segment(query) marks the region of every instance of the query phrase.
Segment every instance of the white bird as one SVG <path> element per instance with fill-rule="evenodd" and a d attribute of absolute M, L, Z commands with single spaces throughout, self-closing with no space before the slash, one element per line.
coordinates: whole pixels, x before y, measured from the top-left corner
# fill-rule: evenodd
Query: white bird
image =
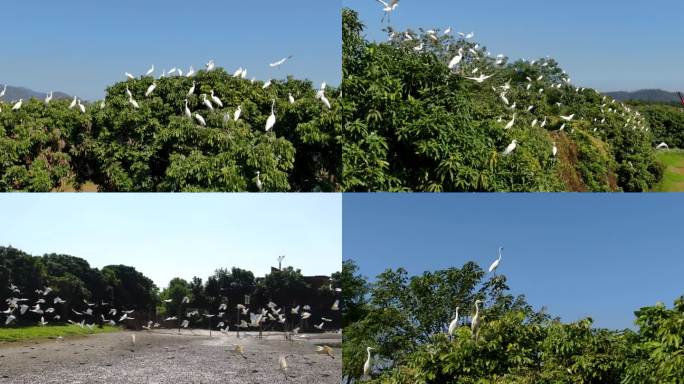
<path fill-rule="evenodd" d="M 453 319 L 449 325 L 448 330 L 448 335 L 451 336 L 452 336 L 458 324 L 459 318 L 459 314 L 458 316 L 459 311 L 459 307 L 456 307 L 456 311 L 454 319 Z"/>
<path fill-rule="evenodd" d="M 7 85 L 5 84 L 3 89 L 0 93 L 0 98 L 4 97 L 6 93 L 7 87 Z"/>
<path fill-rule="evenodd" d="M 291 55 L 275 62 L 269 64 L 269 65 L 271 68 L 275 68 L 279 67 L 287 61 L 293 57 L 293 55 Z"/>
<path fill-rule="evenodd" d="M 221 108 L 223 108 L 223 104 L 219 97 L 215 96 L 214 91 L 212 88 L 211 93 L 211 98 L 215 104 L 216 104 Z"/>
<path fill-rule="evenodd" d="M 291 93 L 288 93 L 288 100 L 290 104 L 294 104 L 295 102 L 295 100 Z"/>
<path fill-rule="evenodd" d="M 45 318 L 41 316 L 41 318 L 39 322 L 40 327 L 41 326 L 46 326 L 44 325 L 49 324 L 43 319 Z"/>
<path fill-rule="evenodd" d="M 492 77 L 494 75 L 486 75 L 482 74 L 478 77 L 466 77 L 466 79 L 472 80 L 477 82 L 478 83 L 482 83 L 486 80 Z"/>
<path fill-rule="evenodd" d="M 325 322 L 321 322 L 321 323 L 317 325 L 315 323 L 314 326 L 315 328 L 321 330 L 323 329 Z"/>
<path fill-rule="evenodd" d="M 287 371 L 288 367 L 287 363 L 286 356 L 281 355 L 280 357 L 279 355 L 279 365 L 281 370 L 283 371 Z"/>
<path fill-rule="evenodd" d="M 656 150 L 665 149 L 669 150 L 669 145 L 664 142 L 660 143 L 656 148 Z"/>
<path fill-rule="evenodd" d="M 129 97 L 127 98 L 132 98 L 132 94 L 127 85 L 126 90 L 126 95 Z"/>
<path fill-rule="evenodd" d="M 233 120 L 236 121 L 240 118 L 242 111 L 241 105 L 239 105 L 235 111 L 233 116 Z"/>
<path fill-rule="evenodd" d="M 462 61 L 463 56 L 463 52 L 462 48 L 459 48 L 458 54 L 451 59 L 448 65 L 448 69 L 452 69 Z"/>
<path fill-rule="evenodd" d="M 187 94 L 187 97 L 192 96 L 190 95 L 194 94 L 196 86 L 196 82 L 194 80 L 192 84 L 192 85 Z"/>
<path fill-rule="evenodd" d="M 558 150 L 555 142 L 554 141 L 552 149 L 552 153 L 553 157 L 556 157 Z"/>
<path fill-rule="evenodd" d="M 10 323 L 16 319 L 17 318 L 13 315 L 11 314 L 6 318 L 5 325 L 9 325 Z"/>
<path fill-rule="evenodd" d="M 491 273 L 497 269 L 499 265 L 501 260 L 503 247 L 499 247 L 498 253 L 498 257 L 490 266 L 488 270 Z"/>
<path fill-rule="evenodd" d="M 271 86 L 272 85 L 272 81 L 270 78 L 268 81 L 263 84 L 262 89 L 265 89 Z"/>
<path fill-rule="evenodd" d="M 145 97 L 149 97 L 155 89 L 157 85 L 156 82 L 153 82 L 147 89 L 145 93 Z"/>
<path fill-rule="evenodd" d="M 275 99 L 273 99 L 272 102 L 272 107 L 270 116 L 267 119 L 265 129 L 267 132 L 272 129 L 275 124 L 276 120 L 276 115 L 275 117 L 274 111 Z"/>
<path fill-rule="evenodd" d="M 332 311 L 338 311 L 339 309 L 339 300 L 336 300 L 333 304 L 331 308 Z"/>
<path fill-rule="evenodd" d="M 422 51 L 423 47 L 424 47 L 424 43 L 422 42 L 417 46 L 412 49 L 417 52 Z"/>
<path fill-rule="evenodd" d="M 105 100 L 102 100 L 100 103 L 100 109 L 104 109 L 106 106 Z"/>
<path fill-rule="evenodd" d="M 189 119 L 192 119 L 192 115 L 190 110 L 188 106 L 188 101 L 189 100 L 185 99 L 185 103 L 184 112 L 185 116 Z M 169 301 L 170 303 L 170 300 Z"/>
<path fill-rule="evenodd" d="M 186 72 L 186 77 L 189 78 L 193 76 L 194 76 L 195 72 L 195 70 L 192 65 L 191 65 L 187 73 Z"/>
<path fill-rule="evenodd" d="M 516 114 L 514 112 L 512 120 L 508 122 L 504 128 L 504 129 L 508 129 L 512 128 L 515 123 Z"/>
<path fill-rule="evenodd" d="M 322 97 L 320 99 L 323 103 L 328 109 L 331 109 L 331 105 L 329 101 L 325 95 L 322 95 Z"/>
<path fill-rule="evenodd" d="M 125 77 L 126 75 L 127 79 L 134 80 L 135 78 L 131 73 L 125 72 Z"/>
<path fill-rule="evenodd" d="M 367 347 L 367 358 L 363 366 L 363 372 L 364 376 L 368 376 L 370 374 L 372 366 L 371 355 L 371 350 L 375 349 L 371 347 Z"/>
<path fill-rule="evenodd" d="M 146 72 L 146 76 L 149 76 L 153 74 L 155 70 L 155 66 L 153 64 L 150 69 Z"/>
<path fill-rule="evenodd" d="M 77 104 L 77 98 L 78 97 L 74 96 L 72 101 L 71 102 L 68 107 L 68 109 L 73 109 Z"/>
<path fill-rule="evenodd" d="M 561 114 L 560 118 L 566 121 L 570 121 L 574 118 L 575 114 L 574 114 L 567 116 L 562 116 Z"/>
<path fill-rule="evenodd" d="M 211 71 L 215 69 L 215 64 L 213 60 L 209 60 L 209 62 L 207 62 L 205 66 L 207 71 Z"/>
<path fill-rule="evenodd" d="M 19 102 L 18 102 L 12 107 L 12 111 L 14 111 L 18 110 L 22 107 L 23 101 L 23 99 L 20 99 Z"/>
<path fill-rule="evenodd" d="M 46 102 L 44 103 L 49 104 L 53 98 L 53 93 L 52 91 L 46 96 L 45 101 Z"/>
<path fill-rule="evenodd" d="M 389 19 L 391 12 L 395 10 L 398 6 L 398 4 L 399 0 L 392 0 L 388 3 L 382 0 L 375 0 L 378 2 L 382 4 L 383 6 L 383 10 L 385 14 L 381 20 L 381 22 L 384 21 L 385 17 L 387 17 L 389 23 Z"/>
<path fill-rule="evenodd" d="M 214 108 L 210 100 L 208 99 L 206 94 L 202 94 L 201 97 L 201 99 L 204 105 L 211 110 L 214 110 Z"/>
<path fill-rule="evenodd" d="M 517 140 L 513 140 L 508 146 L 503 153 L 503 156 L 507 156 L 511 154 L 517 147 Z"/>
<path fill-rule="evenodd" d="M 79 108 L 82 113 L 85 113 L 86 111 L 86 107 L 82 104 L 81 103 L 80 98 L 77 103 Z"/>
<path fill-rule="evenodd" d="M 129 97 L 129 100 L 128 100 L 131 105 L 136 109 L 140 108 L 139 107 L 139 105 L 136 100 L 135 100 L 131 97 Z"/>
<path fill-rule="evenodd" d="M 205 126 L 206 126 L 206 122 L 205 120 L 200 114 L 196 113 L 194 115 L 195 119 L 199 122 L 200 125 Z"/>
<path fill-rule="evenodd" d="M 233 77 L 241 77 L 243 70 L 243 68 L 241 67 L 239 68 L 234 72 Z"/>
<path fill-rule="evenodd" d="M 480 322 L 479 306 L 481 302 L 480 300 L 476 300 L 475 302 L 476 312 L 472 319 L 471 326 L 471 331 L 473 335 L 473 337 L 477 340 L 478 335 L 481 321 Z"/>

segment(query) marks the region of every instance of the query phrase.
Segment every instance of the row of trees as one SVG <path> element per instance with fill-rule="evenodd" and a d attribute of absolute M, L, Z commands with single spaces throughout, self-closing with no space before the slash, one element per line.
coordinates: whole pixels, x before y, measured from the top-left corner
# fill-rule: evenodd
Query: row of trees
<path fill-rule="evenodd" d="M 647 191 L 662 175 L 654 155 L 652 134 L 636 111 L 604 97 L 593 89 L 579 89 L 566 83 L 568 77 L 553 59 L 509 63 L 507 58 L 496 58 L 485 55 L 486 48 L 473 41 L 413 30 L 403 31 L 387 30 L 391 40 L 384 42 L 369 42 L 363 37 L 364 27 L 355 11 L 346 8 L 343 12 L 343 156 L 342 186 L 344 190 L 438 191 Z M 502 156 L 502 152 L 515 139 L 519 146 L 511 156 Z M 458 66 L 450 69 L 447 64 L 461 51 L 463 58 Z M 481 84 L 465 78 L 481 74 L 492 76 Z M 504 128 L 515 112 L 517 122 L 509 129 Z M 573 121 L 564 121 L 561 116 L 574 115 Z M 551 149 L 555 143 L 559 155 L 554 156 Z M 500 96 L 504 89 L 509 105 Z"/>
<path fill-rule="evenodd" d="M 660 304 L 635 311 L 638 331 L 597 329 L 593 327 L 591 317 L 572 323 L 563 323 L 542 310 L 537 312 L 520 296 L 511 295 L 504 275 L 487 278 L 483 270 L 473 263 L 468 263 L 460 268 L 451 268 L 409 277 L 404 269 L 384 271 L 372 284 L 360 275 L 354 261 L 344 261 L 341 277 L 344 289 L 344 341 L 343 345 L 344 373 L 347 383 L 361 378 L 366 357 L 366 347 L 375 347 L 377 352 L 371 382 L 389 384 L 430 383 L 682 383 L 684 376 L 684 327 L 684 297 L 677 299 L 672 309 Z M 483 301 L 482 324 L 477 341 L 472 336 L 469 325 L 473 304 L 478 299 Z M 451 339 L 446 334 L 446 327 L 453 318 L 456 307 L 460 307 L 463 318 Z"/>
<path fill-rule="evenodd" d="M 264 90 L 262 82 L 235 78 L 220 68 L 209 72 L 200 70 L 193 78 L 175 76 L 158 79 L 148 77 L 117 83 L 108 88 L 105 100 L 88 105 L 86 114 L 77 107 L 69 109 L 70 100 L 53 100 L 48 106 L 41 100 L 26 100 L 19 111 L 11 111 L 11 105 L 0 103 L 0 190 L 44 191 L 78 189 L 94 183 L 100 191 L 257 191 L 256 173 L 260 172 L 260 180 L 264 191 L 332 191 L 338 189 L 341 156 L 335 133 L 340 127 L 336 89 L 328 87 L 325 94 L 332 104 L 331 110 L 315 97 L 316 91 L 311 82 L 293 79 L 275 80 Z M 213 90 L 226 107 L 211 111 L 204 105 L 200 96 Z M 206 121 L 206 127 L 184 116 L 185 99 L 191 111 L 200 113 Z M 275 100 L 276 125 L 271 132 L 264 132 L 266 119 L 271 114 L 271 100 Z M 143 96 L 154 80 L 157 86 L 150 97 Z M 135 109 L 128 100 L 128 89 L 140 106 Z M 233 113 L 239 105 L 242 110 L 241 118 L 234 122 Z M 187 95 L 194 82 L 196 86 L 193 94 Z M 293 104 L 288 101 L 289 93 L 296 99 Z"/>
<path fill-rule="evenodd" d="M 635 101 L 630 101 L 629 104 L 634 106 L 646 117 L 653 132 L 654 140 L 654 146 L 664 141 L 671 148 L 684 148 L 684 108 L 680 105 L 676 104 L 656 103 L 650 103 Z"/>
<path fill-rule="evenodd" d="M 339 299 L 339 271 L 330 278 L 322 276 L 308 278 L 292 267 L 272 271 L 263 278 L 256 278 L 252 272 L 237 268 L 217 270 L 203 282 L 201 278 L 195 277 L 189 282 L 179 278 L 172 279 L 167 287 L 161 290 L 148 278 L 131 266 L 113 265 L 99 269 L 91 267 L 86 260 L 69 255 L 49 254 L 35 257 L 13 247 L 0 247 L 0 299 L 3 303 L 11 297 L 29 299 L 25 303 L 32 307 L 41 299 L 46 300 L 41 309 L 56 308 L 53 315 L 60 315 L 59 322 L 84 320 L 89 323 L 102 323 L 100 314 L 109 319 L 118 320 L 124 310 L 134 310 L 134 322 L 125 322 L 127 326 L 138 327 L 150 321 L 157 322 L 164 326 L 175 327 L 178 322 L 164 323 L 165 318 L 175 316 L 182 320 L 189 311 L 198 311 L 198 318 L 205 314 L 217 315 L 220 304 L 227 305 L 225 321 L 231 328 L 242 320 L 249 320 L 249 315 L 237 317 L 236 305 L 245 303 L 245 296 L 250 296 L 249 311 L 256 313 L 266 308 L 269 302 L 275 302 L 288 318 L 288 325 L 295 323 L 294 317 L 290 319 L 290 309 L 296 306 L 310 305 L 311 320 L 297 324 L 303 330 L 314 330 L 313 326 L 323 317 L 334 320 L 326 325 L 326 329 L 339 328 L 340 312 L 332 309 L 334 302 Z M 42 316 L 28 312 L 17 318 L 17 323 L 35 325 Z M 77 315 L 74 311 L 82 313 L 89 308 L 93 310 L 93 315 Z M 56 296 L 67 302 L 63 304 L 52 305 Z M 192 326 L 205 327 L 204 322 L 190 322 Z M 118 316 L 110 315 L 111 308 L 117 309 Z M 49 294 L 43 295 L 46 289 L 50 288 Z M 13 291 L 12 286 L 16 286 L 19 292 Z"/>

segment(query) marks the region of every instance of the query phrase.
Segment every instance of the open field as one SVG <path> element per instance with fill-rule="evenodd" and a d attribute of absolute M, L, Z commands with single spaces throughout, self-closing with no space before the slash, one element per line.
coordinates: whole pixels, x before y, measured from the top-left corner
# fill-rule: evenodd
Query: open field
<path fill-rule="evenodd" d="M 74 325 L 48 325 L 46 326 L 20 327 L 12 328 L 0 328 L 0 346 L 5 345 L 1 342 L 16 342 L 24 340 L 47 339 L 54 339 L 58 337 L 75 336 L 83 336 L 93 334 L 117 332 L 121 329 L 117 327 L 106 326 L 102 328 L 95 327 L 91 330 Z"/>
<path fill-rule="evenodd" d="M 161 330 L 150 332 L 133 332 L 103 333 L 81 338 L 13 343 L 0 343 L 0 383 L 146 383 L 338 383 L 341 376 L 341 352 L 335 348 L 335 358 L 315 353 L 315 344 L 339 345 L 341 334 L 320 334 L 314 340 L 302 335 L 293 341 L 286 341 L 281 333 L 265 333 L 263 339 L 258 339 L 253 332 L 238 339 L 233 332 L 227 335 L 215 332 L 209 337 L 208 332 L 200 330 L 186 331 L 179 335 L 176 330 Z M 279 355 L 287 355 L 288 369 L 285 375 L 279 368 Z M 244 346 L 244 357 L 232 351 L 236 345 Z M 136 343 L 132 343 L 132 334 L 136 335 Z"/>
<path fill-rule="evenodd" d="M 684 150 L 671 150 L 659 152 L 657 156 L 658 160 L 665 164 L 666 168 L 663 178 L 660 183 L 655 186 L 653 190 L 655 192 L 680 192 L 684 191 Z"/>

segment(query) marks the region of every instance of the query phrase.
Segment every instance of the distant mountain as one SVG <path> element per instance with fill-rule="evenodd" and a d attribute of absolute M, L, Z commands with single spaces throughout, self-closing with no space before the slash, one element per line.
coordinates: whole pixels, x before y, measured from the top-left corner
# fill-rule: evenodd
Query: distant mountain
<path fill-rule="evenodd" d="M 19 99 L 23 99 L 27 102 L 31 97 L 36 98 L 42 100 L 46 97 L 46 92 L 39 92 L 23 87 L 14 87 L 8 85 L 7 88 L 6 93 L 1 100 L 7 102 L 18 101 Z M 53 95 L 53 99 L 68 99 L 72 97 L 65 93 L 55 91 Z M 5 86 L 1 85 L 0 88 L 0 93 Z"/>
<path fill-rule="evenodd" d="M 645 90 L 640 90 L 632 92 L 605 92 L 604 94 L 613 98 L 619 101 L 635 100 L 651 102 L 661 102 L 663 103 L 680 102 L 680 99 L 676 92 L 672 92 L 656 89 L 649 89 Z"/>

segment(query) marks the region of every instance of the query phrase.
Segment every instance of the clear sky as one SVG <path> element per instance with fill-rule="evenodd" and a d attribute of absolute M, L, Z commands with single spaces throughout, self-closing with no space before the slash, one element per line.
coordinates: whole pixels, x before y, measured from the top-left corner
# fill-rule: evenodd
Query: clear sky
<path fill-rule="evenodd" d="M 502 53 L 512 58 L 537 58 L 549 55 L 559 61 L 562 67 L 569 72 L 575 84 L 596 88 L 602 91 L 624 90 L 628 91 L 645 88 L 660 88 L 672 91 L 684 89 L 684 51 L 682 47 L 684 40 L 684 2 L 677 0 L 628 1 L 612 0 L 584 0 L 562 1 L 534 0 L 515 1 L 503 0 L 464 1 L 444 0 L 401 0 L 391 17 L 392 26 L 397 29 L 438 28 L 443 30 L 450 25 L 455 31 L 476 32 L 475 40 L 487 47 L 494 55 Z M 381 4 L 374 0 L 342 0 L 345 6 L 359 11 L 362 19 L 368 28 L 367 35 L 371 40 L 387 40 L 380 21 L 383 13 Z"/>
<path fill-rule="evenodd" d="M 593 317 L 596 326 L 621 329 L 633 326 L 634 310 L 661 301 L 671 307 L 674 299 L 684 294 L 681 275 L 684 268 L 684 194 L 586 194 L 345 194 L 343 198 L 343 258 L 357 261 L 363 275 L 372 278 L 387 268 L 405 267 L 412 276 L 426 271 L 456 267 L 473 260 L 485 269 L 496 259 L 498 246 L 505 247 L 498 272 L 506 275 L 513 294 L 524 294 L 536 309 L 547 306 L 550 314 L 559 316 L 565 321 L 574 321 L 587 316 Z"/>
<path fill-rule="evenodd" d="M 261 277 L 277 264 L 277 256 L 286 255 L 283 266 L 292 265 L 306 275 L 328 275 L 341 269 L 341 195 L 335 194 L 155 194 L 0 194 L 0 245 L 11 245 L 36 256 L 51 252 L 68 254 L 86 259 L 94 267 L 100 268 L 112 264 L 130 265 L 150 278 L 162 289 L 174 277 L 191 278 L 196 275 L 204 280 L 217 268 L 234 266 L 250 270 Z"/>
<path fill-rule="evenodd" d="M 185 73 L 191 64 L 197 69 L 210 59 L 231 72 L 240 67 L 246 67 L 250 78 L 283 78 L 288 74 L 330 84 L 339 84 L 341 76 L 341 47 L 340 2 L 333 0 L 299 0 L 292 2 L 276 0 L 195 2 L 183 0 L 128 0 L 106 1 L 71 0 L 8 1 L 2 5 L 2 21 L 0 73 L 0 83 L 26 87 L 39 91 L 59 90 L 91 100 L 103 97 L 106 86 L 124 79 L 124 71 L 140 76 L 154 63 L 159 70 L 180 67 Z M 267 65 L 291 54 L 295 57 L 278 71 L 271 70 Z"/>

